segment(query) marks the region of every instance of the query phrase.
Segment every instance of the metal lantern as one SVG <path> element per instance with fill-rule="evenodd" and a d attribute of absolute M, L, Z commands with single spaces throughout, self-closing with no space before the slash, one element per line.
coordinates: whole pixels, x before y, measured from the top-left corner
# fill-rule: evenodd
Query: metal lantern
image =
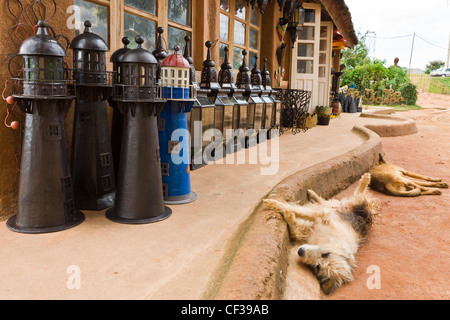
<path fill-rule="evenodd" d="M 261 129 L 264 129 L 264 122 L 265 102 L 261 97 L 262 91 L 263 93 L 262 77 L 260 69 L 258 67 L 258 55 L 255 58 L 255 63 L 251 73 L 251 92 L 249 100 L 251 100 L 254 105 L 254 108 L 250 108 L 252 112 L 250 119 L 252 118 L 254 119 L 253 124 L 253 128 L 255 132 L 256 137 L 260 137 L 259 136 Z M 251 105 L 249 101 L 250 106 Z"/>
<path fill-rule="evenodd" d="M 291 37 L 292 49 L 294 46 L 298 36 L 298 28 L 304 25 L 305 17 L 305 11 L 301 3 L 294 1 L 287 0 L 284 6 L 283 14 L 283 18 L 288 21 L 287 31 Z"/>
<path fill-rule="evenodd" d="M 156 48 L 152 53 L 155 57 L 157 59 L 158 63 L 156 74 L 157 83 L 161 78 L 161 64 L 164 59 L 168 56 L 168 54 L 164 49 L 162 42 L 163 42 L 162 35 L 164 33 L 164 29 L 162 27 L 158 27 L 157 30 L 158 35 L 157 39 Z"/>
<path fill-rule="evenodd" d="M 247 102 L 247 110 L 246 115 L 241 107 L 240 114 L 240 119 L 244 121 L 244 117 L 246 118 L 245 143 L 246 148 L 257 145 L 257 133 L 255 130 L 255 117 L 256 101 L 260 102 L 261 100 L 258 96 L 258 91 L 254 89 L 251 83 L 251 79 L 250 70 L 246 63 L 246 59 L 247 51 L 243 49 L 242 53 L 243 57 L 243 62 L 239 70 L 236 83 L 238 89 L 243 90 L 242 95 Z M 240 127 L 244 126 L 240 124 Z"/>
<path fill-rule="evenodd" d="M 72 180 L 70 172 L 68 151 L 64 116 L 68 111 L 75 96 L 71 89 L 73 81 L 67 80 L 67 75 L 63 67 L 63 60 L 66 55 L 65 49 L 54 38 L 49 35 L 49 26 L 43 21 L 39 21 L 36 34 L 26 39 L 22 44 L 18 55 L 23 57 L 23 78 L 16 78 L 12 79 L 13 87 L 13 95 L 25 116 L 25 130 L 22 149 L 21 167 L 18 197 L 18 213 L 7 221 L 7 225 L 10 230 L 22 233 L 47 233 L 65 230 L 76 226 L 84 221 L 84 215 L 79 211 L 75 210 L 73 198 Z"/>
<path fill-rule="evenodd" d="M 267 59 L 264 59 L 264 65 L 262 73 L 262 83 L 263 89 L 261 95 L 261 97 L 264 102 L 265 107 L 264 108 L 264 112 L 263 129 L 267 129 L 267 137 L 270 138 L 270 130 L 273 128 L 272 123 L 273 114 L 274 106 L 274 101 L 269 97 L 272 93 L 270 74 L 267 67 Z"/>
<path fill-rule="evenodd" d="M 72 171 L 75 208 L 79 210 L 86 210 L 99 211 L 114 205 L 115 199 L 115 176 L 106 101 L 111 94 L 112 86 L 112 74 L 106 71 L 106 53 L 109 49 L 104 40 L 91 30 L 91 22 L 86 20 L 84 32 L 73 39 L 70 47 L 73 51 L 73 76 L 77 86 L 76 95 L 77 93 L 73 131 L 72 154 Z"/>
<path fill-rule="evenodd" d="M 197 94 L 197 98 L 192 109 L 189 121 L 189 125 L 191 137 L 191 144 L 192 158 L 191 169 L 195 170 L 207 165 L 207 161 L 213 160 L 214 156 L 215 146 L 205 134 L 210 129 L 215 129 L 215 115 L 214 92 L 217 92 L 221 88 L 217 81 L 217 72 L 215 69 L 215 64 L 211 57 L 211 53 L 210 49 L 213 44 L 209 41 L 206 42 L 207 52 L 207 58 L 203 63 L 203 67 L 200 86 L 198 87 Z"/>
<path fill-rule="evenodd" d="M 157 119 L 166 103 L 166 99 L 161 98 L 161 91 L 156 78 L 158 62 L 153 55 L 142 47 L 145 39 L 141 36 L 137 36 L 135 40 L 138 45 L 137 49 L 130 50 L 123 57 L 119 65 L 123 73 L 123 83 L 114 83 L 113 99 L 117 106 L 124 116 L 124 121 L 119 173 L 117 182 L 116 201 L 115 206 L 107 211 L 106 216 L 113 221 L 128 224 L 141 224 L 157 222 L 168 218 L 172 212 L 169 208 L 165 207 L 162 182 L 160 151 L 158 137 L 158 126 Z"/>
<path fill-rule="evenodd" d="M 189 139 L 187 115 L 192 109 L 195 99 L 195 90 L 190 90 L 190 64 L 183 56 L 178 54 L 179 47 L 175 45 L 174 54 L 168 56 L 161 64 L 161 84 L 163 97 L 167 99 L 166 105 L 160 115 L 159 120 L 159 142 L 161 154 L 161 168 L 163 184 L 164 197 L 166 204 L 183 204 L 195 201 L 197 197 L 196 193 L 191 191 L 190 174 L 190 143 Z"/>
<path fill-rule="evenodd" d="M 123 126 L 124 118 L 120 111 L 117 107 L 112 98 L 112 95 L 108 99 L 109 104 L 113 108 L 113 112 L 111 126 L 111 145 L 114 165 L 115 177 L 117 181 L 119 169 L 121 147 Z M 114 78 L 114 83 L 123 84 L 123 71 L 121 67 L 121 63 L 124 55 L 131 50 L 128 46 L 130 43 L 129 37 L 124 37 L 122 40 L 124 47 L 115 51 L 111 56 L 110 60 L 113 64 Z"/>

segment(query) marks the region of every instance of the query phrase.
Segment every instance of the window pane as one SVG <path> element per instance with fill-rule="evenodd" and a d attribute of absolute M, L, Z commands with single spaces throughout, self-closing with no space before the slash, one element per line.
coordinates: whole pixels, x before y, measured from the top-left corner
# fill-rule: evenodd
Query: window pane
<path fill-rule="evenodd" d="M 321 26 L 320 31 L 320 37 L 322 38 L 326 38 L 327 36 L 327 32 L 328 34 L 327 30 L 328 30 L 327 26 Z"/>
<path fill-rule="evenodd" d="M 138 46 L 135 42 L 135 37 L 138 35 L 144 36 L 145 40 L 143 47 L 149 51 L 153 51 L 155 47 L 155 43 L 156 37 L 155 38 L 156 22 L 139 17 L 126 13 L 125 12 L 124 17 L 125 36 L 129 37 L 131 42 L 129 48 L 135 49 Z"/>
<path fill-rule="evenodd" d="M 229 4 L 230 0 L 220 0 L 220 9 L 225 10 L 223 11 L 229 12 Z"/>
<path fill-rule="evenodd" d="M 236 3 L 235 14 L 236 17 L 241 19 L 244 20 L 246 19 L 246 9 L 244 1 L 241 1 L 241 3 L 237 1 Z"/>
<path fill-rule="evenodd" d="M 306 26 L 302 27 L 302 29 L 301 31 L 299 27 L 297 30 L 298 32 L 298 36 L 299 40 L 314 40 L 314 33 L 315 27 L 311 26 Z"/>
<path fill-rule="evenodd" d="M 319 66 L 319 76 L 320 78 L 324 78 L 326 74 L 325 67 L 321 66 L 320 68 Z"/>
<path fill-rule="evenodd" d="M 320 51 L 326 51 L 327 49 L 327 40 L 320 40 Z"/>
<path fill-rule="evenodd" d="M 155 15 L 156 13 L 156 0 L 125 0 L 124 3 L 135 8 L 146 12 Z"/>
<path fill-rule="evenodd" d="M 305 23 L 315 23 L 315 10 L 313 9 L 305 9 Z"/>
<path fill-rule="evenodd" d="M 319 64 L 326 64 L 326 53 L 320 53 L 319 58 Z"/>
<path fill-rule="evenodd" d="M 234 48 L 233 53 L 233 68 L 237 70 L 239 69 L 242 64 L 243 58 L 242 53 L 242 49 L 238 48 Z"/>
<path fill-rule="evenodd" d="M 253 69 L 254 65 L 255 67 L 256 56 L 257 54 L 253 52 L 250 52 L 249 55 L 249 61 L 250 69 Z M 259 69 L 259 64 L 258 67 Z"/>
<path fill-rule="evenodd" d="M 298 54 L 297 52 L 298 57 L 313 57 L 314 55 L 314 44 L 298 44 Z"/>
<path fill-rule="evenodd" d="M 92 31 L 99 35 L 104 39 L 106 43 L 109 43 L 108 20 L 108 8 L 104 6 L 91 3 L 86 1 L 80 0 L 75 0 L 74 4 L 80 8 L 80 21 L 76 20 L 75 26 L 76 26 L 75 34 L 78 35 L 84 32 L 84 22 L 87 20 L 91 21 L 92 25 Z"/>
<path fill-rule="evenodd" d="M 175 45 L 178 45 L 181 49 L 181 53 L 184 48 L 186 44 L 186 42 L 184 39 L 186 35 L 190 36 L 192 39 L 191 33 L 183 30 L 172 27 L 168 27 L 168 37 L 169 53 L 173 53 Z"/>
<path fill-rule="evenodd" d="M 229 30 L 229 17 L 223 14 L 220 14 L 220 38 L 224 40 L 228 40 L 229 38 L 229 34 L 228 36 Z"/>
<path fill-rule="evenodd" d="M 312 74 L 313 72 L 313 61 L 305 60 L 298 60 L 297 63 L 297 73 L 306 74 Z"/>
<path fill-rule="evenodd" d="M 250 29 L 250 48 L 257 50 L 258 50 L 259 37 L 259 33 L 258 30 L 251 28 Z"/>
<path fill-rule="evenodd" d="M 246 28 L 245 24 L 242 23 L 238 21 L 235 21 L 234 26 L 234 42 L 237 44 L 241 45 L 245 45 L 245 32 Z"/>
<path fill-rule="evenodd" d="M 168 16 L 169 20 L 187 26 L 191 26 L 191 0 L 169 0 L 168 9 Z"/>
<path fill-rule="evenodd" d="M 254 9 L 251 9 L 250 14 L 250 23 L 254 25 L 259 27 L 259 9 L 255 7 Z"/>

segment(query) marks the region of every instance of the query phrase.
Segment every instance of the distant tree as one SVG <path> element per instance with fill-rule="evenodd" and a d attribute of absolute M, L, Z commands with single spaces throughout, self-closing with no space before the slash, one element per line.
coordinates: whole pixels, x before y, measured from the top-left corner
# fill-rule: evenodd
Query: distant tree
<path fill-rule="evenodd" d="M 430 61 L 426 66 L 426 69 L 425 74 L 429 74 L 433 71 L 437 70 L 445 66 L 445 62 L 440 60 L 432 60 L 434 61 Z"/>
<path fill-rule="evenodd" d="M 342 63 L 348 68 L 354 68 L 360 65 L 363 65 L 370 62 L 369 49 L 366 43 L 366 36 L 358 32 L 358 44 L 351 49 L 347 49 L 343 51 Z"/>

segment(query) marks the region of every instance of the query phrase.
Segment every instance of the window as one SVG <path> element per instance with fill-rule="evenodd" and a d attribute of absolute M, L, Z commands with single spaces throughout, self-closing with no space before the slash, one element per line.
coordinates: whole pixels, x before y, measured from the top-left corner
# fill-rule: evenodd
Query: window
<path fill-rule="evenodd" d="M 225 52 L 224 47 L 229 46 L 229 60 L 235 70 L 239 69 L 242 64 L 242 50 L 247 50 L 249 57 L 248 65 L 253 66 L 255 62 L 255 58 L 258 54 L 260 49 L 261 23 L 261 18 L 258 8 L 252 9 L 251 6 L 246 6 L 244 0 L 220 0 L 220 65 L 224 60 Z"/>
<path fill-rule="evenodd" d="M 164 36 L 163 47 L 171 53 L 175 44 L 183 48 L 185 44 L 184 36 L 188 35 L 193 39 L 192 24 L 194 18 L 195 10 L 192 9 L 192 0 L 78 0 L 74 0 L 75 5 L 80 8 L 80 15 L 76 22 L 76 34 L 84 32 L 84 21 L 89 20 L 93 23 L 92 30 L 101 36 L 110 46 L 111 53 L 121 47 L 121 40 L 123 36 L 128 36 L 131 42 L 128 48 L 136 48 L 135 37 L 139 35 L 143 36 L 145 40 L 143 47 L 151 52 L 155 50 L 156 40 L 156 29 L 160 26 L 164 28 L 163 38 Z M 119 23 L 115 21 L 123 21 L 123 25 Z"/>
<path fill-rule="evenodd" d="M 305 9 L 305 23 L 303 27 L 298 29 L 297 55 L 296 54 L 297 60 L 296 65 L 297 73 L 302 74 L 314 74 L 314 58 L 316 53 L 315 50 L 315 40 L 317 35 L 315 33 L 315 9 Z"/>
<path fill-rule="evenodd" d="M 109 9 L 104 5 L 91 2 L 82 0 L 74 0 L 74 5 L 80 7 L 80 11 L 79 22 L 77 19 L 75 26 L 76 27 L 75 34 L 78 35 L 84 32 L 84 21 L 88 20 L 92 22 L 92 29 L 105 40 L 106 43 L 109 43 L 109 30 L 108 26 L 109 14 Z M 97 1 L 102 3 L 106 1 Z"/>

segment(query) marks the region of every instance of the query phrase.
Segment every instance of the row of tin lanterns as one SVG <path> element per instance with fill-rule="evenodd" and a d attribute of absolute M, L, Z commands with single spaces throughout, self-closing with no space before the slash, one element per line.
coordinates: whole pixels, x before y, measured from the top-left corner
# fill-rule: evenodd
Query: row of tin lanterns
<path fill-rule="evenodd" d="M 204 66 L 200 85 L 195 82 L 195 70 L 189 50 L 189 37 L 185 37 L 186 45 L 183 55 L 179 54 L 180 48 L 175 46 L 175 54 L 169 55 L 163 50 L 161 38 L 162 28 L 158 29 L 157 49 L 152 53 L 142 48 L 144 37 L 136 36 L 137 49 L 128 48 L 130 40 L 123 38 L 124 48 L 117 50 L 111 57 L 114 72 L 106 72 L 106 53 L 109 49 L 103 39 L 91 31 L 91 22 L 85 21 L 85 31 L 73 39 L 70 47 L 73 51 L 73 70 L 69 72 L 62 66 L 66 51 L 48 32 L 49 26 L 40 20 L 36 34 L 23 41 L 19 54 L 23 60 L 23 77 L 13 79 L 13 94 L 25 116 L 25 130 L 22 153 L 17 214 L 7 221 L 8 229 L 23 233 L 44 233 L 60 231 L 77 226 L 85 220 L 82 211 L 98 211 L 109 208 L 105 215 L 112 221 L 129 224 L 153 223 L 168 218 L 173 211 L 165 205 L 190 203 L 198 196 L 191 190 L 190 171 L 206 164 L 209 157 L 202 157 L 208 146 L 204 137 L 207 130 L 214 128 L 224 132 L 241 129 L 245 133 L 242 140 L 235 136 L 216 142 L 210 154 L 213 159 L 252 145 L 267 138 L 266 130 L 279 126 L 281 103 L 273 96 L 266 64 L 262 75 L 255 62 L 251 75 L 245 61 L 246 51 L 235 85 L 227 51 L 218 79 L 215 65 L 211 58 L 211 42 L 206 43 L 208 54 Z M 72 149 L 70 162 L 66 136 L 65 117 L 74 99 L 75 103 Z M 110 137 L 106 100 L 114 110 Z M 200 144 L 195 144 L 197 136 L 194 132 L 196 122 L 201 125 Z"/>

